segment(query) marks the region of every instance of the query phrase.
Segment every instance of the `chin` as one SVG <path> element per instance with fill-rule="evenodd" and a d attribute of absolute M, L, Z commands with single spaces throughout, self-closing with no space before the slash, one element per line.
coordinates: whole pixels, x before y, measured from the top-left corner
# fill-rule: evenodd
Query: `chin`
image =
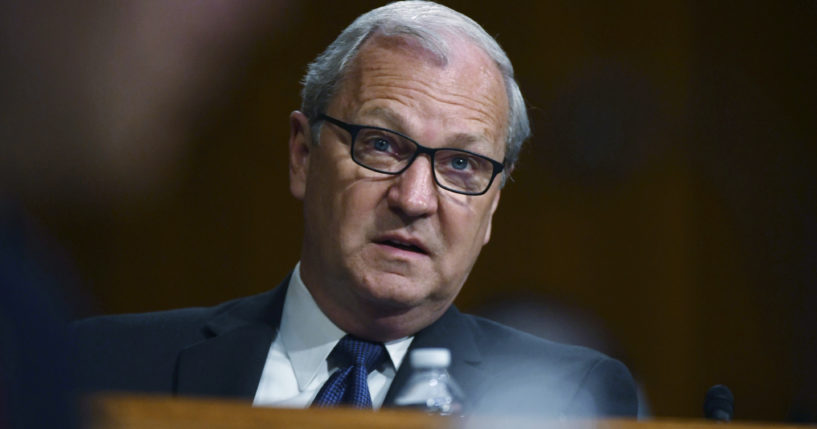
<path fill-rule="evenodd" d="M 421 280 L 417 280 L 397 274 L 389 273 L 379 273 L 381 274 L 366 277 L 359 285 L 359 293 L 363 299 L 372 303 L 375 308 L 389 309 L 391 311 L 407 311 L 413 308 L 424 305 L 433 300 L 432 293 L 433 288 L 428 288 L 428 283 Z M 422 283 L 426 286 L 418 287 Z"/>
<path fill-rule="evenodd" d="M 441 303 L 426 301 L 422 304 L 416 305 L 407 305 L 403 302 L 388 299 L 388 303 L 395 305 L 387 308 L 383 301 L 375 302 L 367 308 L 373 312 L 358 319 L 367 321 L 357 325 L 358 335 L 364 338 L 379 341 L 389 341 L 413 335 L 438 319 L 448 306 Z"/>

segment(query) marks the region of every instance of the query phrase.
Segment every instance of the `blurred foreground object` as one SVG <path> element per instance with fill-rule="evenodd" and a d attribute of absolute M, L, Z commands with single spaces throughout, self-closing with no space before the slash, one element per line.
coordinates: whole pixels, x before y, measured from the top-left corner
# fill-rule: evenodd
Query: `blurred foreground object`
<path fill-rule="evenodd" d="M 715 385 L 707 391 L 704 403 L 704 416 L 709 419 L 728 422 L 732 420 L 734 413 L 734 397 L 731 391 L 724 385 Z"/>
<path fill-rule="evenodd" d="M 67 303 L 63 292 L 71 289 L 66 270 L 62 270 L 58 255 L 38 233 L 36 229 L 15 206 L 0 199 L 0 428 L 42 428 L 57 427 L 69 429 L 75 427 L 74 398 L 70 347 L 64 331 L 67 314 Z"/>
<path fill-rule="evenodd" d="M 410 363 L 413 372 L 408 381 L 398 394 L 395 403 L 398 407 L 412 408 L 431 414 L 460 416 L 463 411 L 461 398 L 463 394 L 455 381 L 448 372 L 451 360 L 450 350 L 443 348 L 422 348 L 413 350 L 410 355 Z"/>
<path fill-rule="evenodd" d="M 379 428 L 388 427 L 393 429 L 426 428 L 448 428 L 450 421 L 444 418 L 411 411 L 397 410 L 384 410 L 376 412 L 342 408 L 301 409 L 253 408 L 244 402 L 209 399 L 174 398 L 158 396 L 138 396 L 109 395 L 92 397 L 87 403 L 87 427 L 103 429 L 133 428 L 173 429 L 198 428 L 204 429 L 227 428 L 239 429 L 258 428 L 298 428 L 329 427 L 341 429 L 348 428 Z"/>
<path fill-rule="evenodd" d="M 9 190 L 37 198 L 98 204 L 100 198 L 151 191 L 174 175 L 201 110 L 221 94 L 233 71 L 243 66 L 243 58 L 261 33 L 271 31 L 270 19 L 283 11 L 284 2 L 247 1 L 238 3 L 207 0 L 193 3 L 181 1 L 157 2 L 87 2 L 77 5 L 54 1 L 6 2 L 0 7 L 0 60 L 4 82 L 4 96 L 0 104 L 0 194 Z"/>
<path fill-rule="evenodd" d="M 251 408 L 248 403 L 210 399 L 173 398 L 158 396 L 139 396 L 108 395 L 91 397 L 86 403 L 87 419 L 85 427 L 97 429 L 141 428 L 162 429 L 168 428 L 179 429 L 193 428 L 204 429 L 296 428 L 301 429 L 329 427 L 336 428 L 385 428 L 397 429 L 424 428 L 497 428 L 512 427 L 516 429 L 549 427 L 554 428 L 656 429 L 721 428 L 721 424 L 699 420 L 652 420 L 616 419 L 590 420 L 546 420 L 528 419 L 511 416 L 462 419 L 428 415 L 423 413 L 404 410 L 381 410 L 377 412 L 343 408 L 302 410 L 295 409 Z M 806 426 L 733 422 L 729 424 L 730 429 L 797 429 Z"/>

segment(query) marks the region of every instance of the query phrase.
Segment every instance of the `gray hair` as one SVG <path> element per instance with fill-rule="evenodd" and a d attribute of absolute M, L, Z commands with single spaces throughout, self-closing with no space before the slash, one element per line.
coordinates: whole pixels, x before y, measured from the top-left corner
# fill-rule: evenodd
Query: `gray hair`
<path fill-rule="evenodd" d="M 347 68 L 356 56 L 363 43 L 375 33 L 386 36 L 409 37 L 415 39 L 425 49 L 436 56 L 445 65 L 450 51 L 446 42 L 446 35 L 458 34 L 469 39 L 485 52 L 496 64 L 503 78 L 509 103 L 506 147 L 504 163 L 506 167 L 503 183 L 510 172 L 510 168 L 516 163 L 522 144 L 531 134 L 523 96 L 514 78 L 514 72 L 510 60 L 494 38 L 489 35 L 480 25 L 470 18 L 445 6 L 429 1 L 399 1 L 380 7 L 360 16 L 351 24 L 309 65 L 303 82 L 301 111 L 311 120 L 312 134 L 317 142 L 321 124 L 316 119 L 320 113 L 324 113 L 339 87 Z"/>

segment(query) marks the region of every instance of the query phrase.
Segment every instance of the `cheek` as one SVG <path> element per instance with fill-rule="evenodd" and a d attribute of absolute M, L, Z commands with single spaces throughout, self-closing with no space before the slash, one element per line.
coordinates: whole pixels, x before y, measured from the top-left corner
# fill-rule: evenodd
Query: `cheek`
<path fill-rule="evenodd" d="M 378 210 L 382 210 L 385 206 L 385 190 L 380 184 L 357 179 L 351 181 L 349 185 L 342 189 L 336 189 L 334 194 L 329 197 L 334 200 L 325 206 L 334 208 L 333 213 L 329 213 L 327 221 L 336 225 L 338 236 L 345 245 L 357 248 L 367 240 L 371 231 L 377 229 Z"/>
<path fill-rule="evenodd" d="M 457 207 L 457 210 L 450 210 L 441 217 L 442 223 L 442 235 L 446 241 L 448 252 L 451 257 L 448 263 L 458 266 L 468 266 L 472 265 L 480 251 L 482 246 L 487 221 L 486 217 L 473 208 L 467 208 Z"/>
<path fill-rule="evenodd" d="M 339 174 L 336 163 L 324 153 L 323 147 L 313 151 L 313 158 L 311 159 L 304 201 L 304 206 L 306 226 L 314 241 L 326 243 L 325 242 L 337 239 L 341 225 L 341 202 L 337 198 L 341 194 Z"/>

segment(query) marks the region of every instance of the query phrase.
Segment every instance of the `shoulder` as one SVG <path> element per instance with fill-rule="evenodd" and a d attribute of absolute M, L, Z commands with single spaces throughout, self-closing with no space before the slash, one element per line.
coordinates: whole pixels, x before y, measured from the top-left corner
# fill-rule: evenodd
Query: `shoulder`
<path fill-rule="evenodd" d="M 73 350 L 77 381 L 84 391 L 113 390 L 163 392 L 172 392 L 176 361 L 181 350 L 203 341 L 212 336 L 208 328 L 208 322 L 253 298 L 249 297 L 226 302 L 212 307 L 199 307 L 144 313 L 99 316 L 75 321 L 69 325 L 69 336 Z"/>
<path fill-rule="evenodd" d="M 71 336 L 75 341 L 84 342 L 105 340 L 140 341 L 155 341 L 187 338 L 201 336 L 203 327 L 207 321 L 241 302 L 243 298 L 230 301 L 211 307 L 196 307 L 152 312 L 99 316 L 91 317 L 73 322 L 69 326 Z"/>
<path fill-rule="evenodd" d="M 579 371 L 586 370 L 599 362 L 612 359 L 597 351 L 586 347 L 554 342 L 478 316 L 463 314 L 474 335 L 475 342 L 486 359 L 511 359 L 520 364 L 527 362 L 539 365 L 556 365 L 563 371 L 575 370 Z"/>
<path fill-rule="evenodd" d="M 546 396 L 551 404 L 558 404 L 559 414 L 570 416 L 634 416 L 637 412 L 637 403 L 635 383 L 627 367 L 621 362 L 593 349 L 550 341 L 477 316 L 463 315 L 473 334 L 476 344 L 482 355 L 483 365 L 490 371 L 494 384 L 502 386 L 501 390 L 518 392 L 513 399 L 518 403 L 529 401 L 541 402 Z"/>

